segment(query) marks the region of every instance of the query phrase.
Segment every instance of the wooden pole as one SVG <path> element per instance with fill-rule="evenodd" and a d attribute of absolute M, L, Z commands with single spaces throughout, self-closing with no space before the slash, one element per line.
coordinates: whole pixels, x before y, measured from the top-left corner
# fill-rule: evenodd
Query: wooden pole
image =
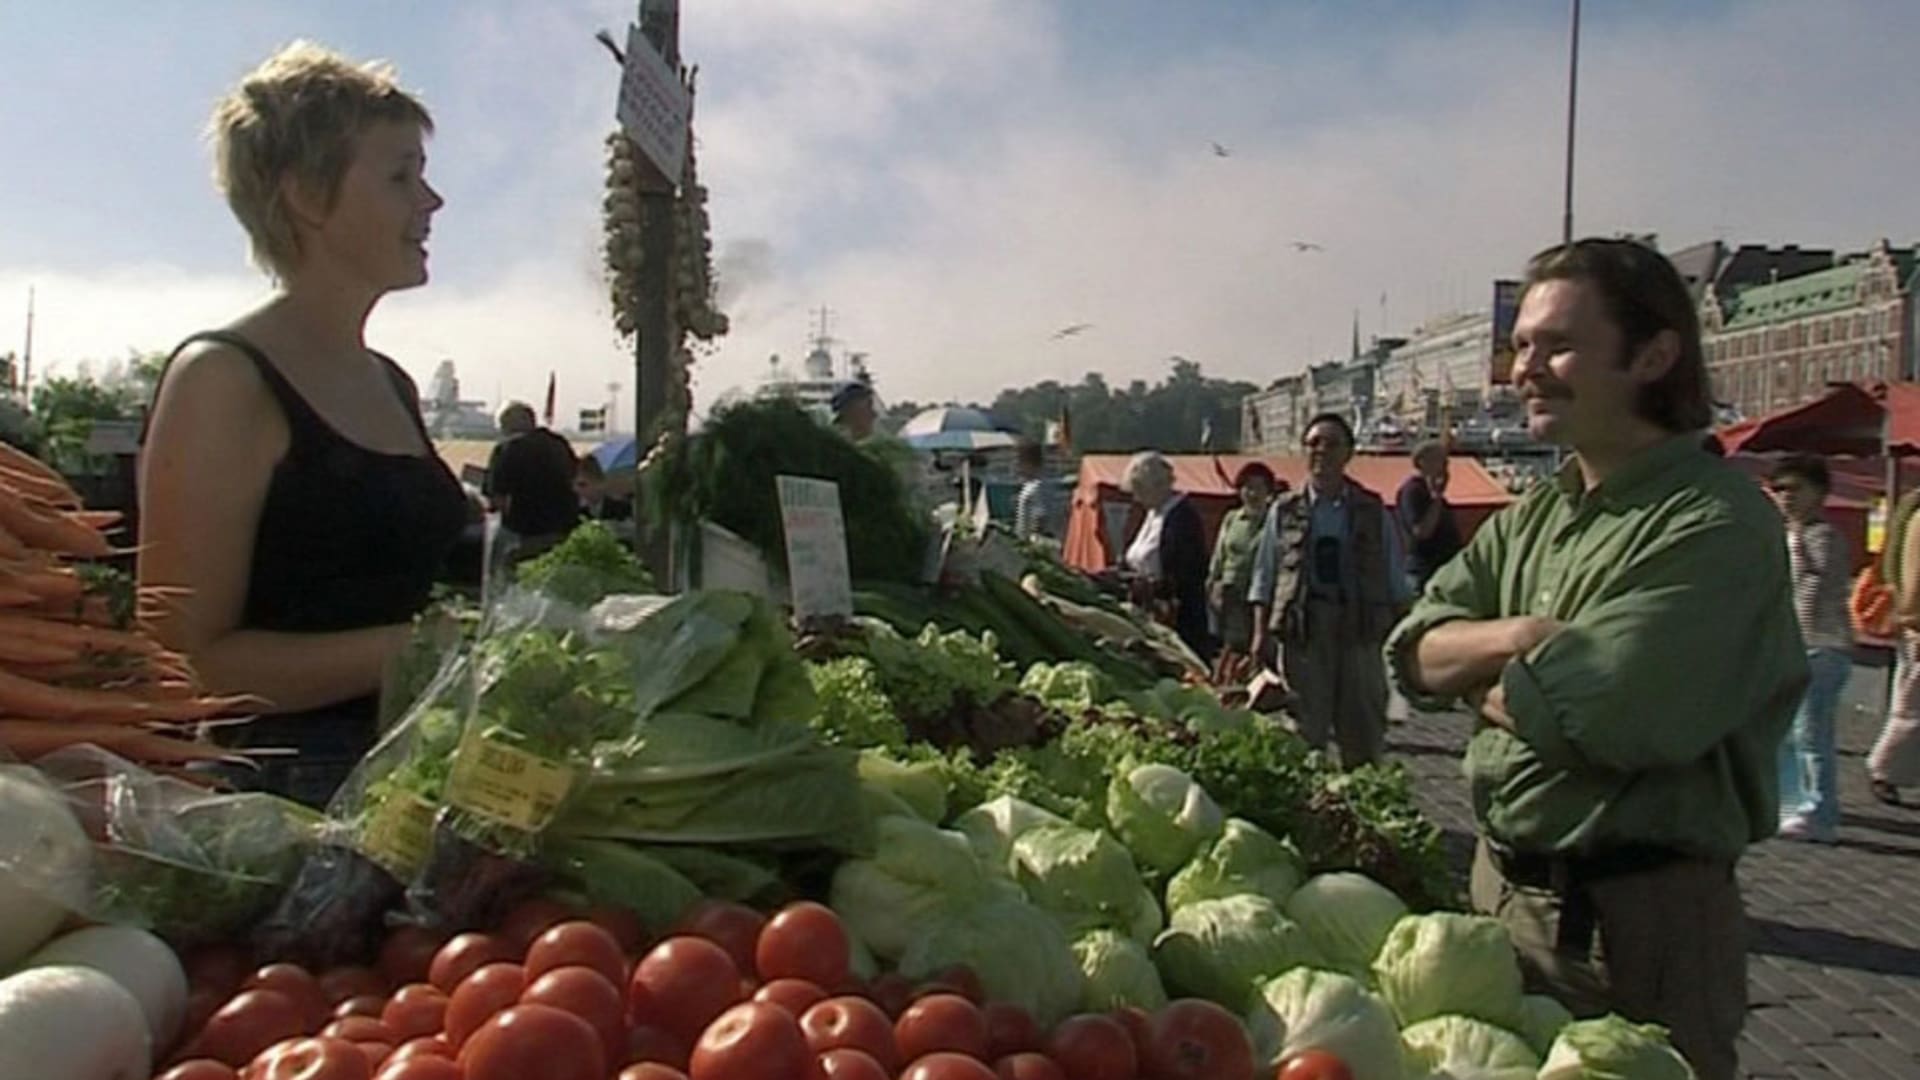
<path fill-rule="evenodd" d="M 641 239 L 644 259 L 637 275 L 636 290 L 640 310 L 635 313 L 636 341 L 635 376 L 635 434 L 641 459 L 670 423 L 678 427 L 674 434 L 683 436 L 685 419 L 672 405 L 672 362 L 678 336 L 669 314 L 673 274 L 673 245 L 677 176 L 667 177 L 665 185 L 649 185 L 641 194 Z M 679 0 L 640 0 L 640 27 L 643 35 L 676 72 L 680 69 L 679 32 Z M 668 522 L 653 522 L 636 537 L 643 560 L 663 589 L 670 583 L 671 531 Z M 636 513 L 643 501 L 635 498 Z"/>

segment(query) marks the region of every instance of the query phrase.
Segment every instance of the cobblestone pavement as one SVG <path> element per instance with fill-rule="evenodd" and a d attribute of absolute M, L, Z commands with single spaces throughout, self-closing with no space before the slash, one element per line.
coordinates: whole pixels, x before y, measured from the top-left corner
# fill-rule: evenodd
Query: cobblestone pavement
<path fill-rule="evenodd" d="M 1867 789 L 1863 763 L 1882 716 L 1886 669 L 1858 665 L 1838 715 L 1843 822 L 1837 846 L 1773 840 L 1752 848 L 1739 869 L 1750 922 L 1750 1009 L 1740 1050 L 1744 1076 L 1771 1080 L 1829 1077 L 1847 1080 L 1920 1080 L 1920 810 L 1889 807 L 1874 800 Z M 1389 730 L 1392 753 L 1411 767 L 1422 806 L 1445 830 L 1450 851 L 1464 880 L 1472 843 L 1472 820 L 1458 763 L 1469 729 L 1464 715 L 1417 715 Z M 1908 801 L 1920 801 L 1920 790 L 1910 790 Z"/>

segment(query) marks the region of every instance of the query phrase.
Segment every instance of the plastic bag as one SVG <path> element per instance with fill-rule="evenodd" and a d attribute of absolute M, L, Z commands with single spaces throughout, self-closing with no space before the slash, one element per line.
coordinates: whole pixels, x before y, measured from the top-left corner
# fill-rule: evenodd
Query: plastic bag
<path fill-rule="evenodd" d="M 177 947 L 242 937 L 276 902 L 324 831 L 325 818 L 306 807 L 267 793 L 216 793 L 175 778 L 155 774 L 95 746 L 76 746 L 39 758 L 35 768 L 64 796 L 93 843 L 93 860 L 82 895 L 63 889 L 69 908 L 93 920 L 148 928 Z"/>

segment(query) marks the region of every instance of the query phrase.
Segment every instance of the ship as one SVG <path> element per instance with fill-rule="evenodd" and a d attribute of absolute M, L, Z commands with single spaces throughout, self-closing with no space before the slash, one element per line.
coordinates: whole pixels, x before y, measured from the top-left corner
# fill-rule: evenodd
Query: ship
<path fill-rule="evenodd" d="M 823 306 L 815 312 L 815 329 L 808 343 L 809 349 L 797 372 L 787 367 L 777 353 L 769 358 L 768 369 L 755 396 L 762 399 L 784 397 L 795 401 L 810 411 L 828 412 L 833 396 L 850 382 L 873 384 L 866 353 L 843 351 L 836 355 L 835 346 L 840 344 L 830 333 L 831 311 Z"/>

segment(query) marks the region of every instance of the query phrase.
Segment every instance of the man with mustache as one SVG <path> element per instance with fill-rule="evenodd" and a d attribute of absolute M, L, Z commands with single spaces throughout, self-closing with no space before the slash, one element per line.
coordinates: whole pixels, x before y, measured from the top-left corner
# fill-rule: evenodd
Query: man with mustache
<path fill-rule="evenodd" d="M 1513 380 L 1523 397 L 1532 435 L 1573 451 L 1566 468 L 1483 525 L 1460 555 L 1435 573 L 1424 596 L 1387 641 L 1386 656 L 1400 687 L 1415 705 L 1434 710 L 1465 697 L 1481 718 L 1464 760 L 1481 837 L 1472 882 L 1474 906 L 1508 925 L 1532 987 L 1554 993 L 1580 1016 L 1612 1011 L 1665 1025 L 1703 1080 L 1734 1078 L 1746 1002 L 1744 915 L 1734 867 L 1747 845 L 1774 835 L 1777 819 L 1777 752 L 1809 675 L 1794 611 L 1782 524 L 1757 485 L 1702 449 L 1700 432 L 1710 423 L 1710 395 L 1694 305 L 1680 276 L 1662 255 L 1636 241 L 1588 239 L 1542 252 L 1530 262 L 1515 329 Z"/>

